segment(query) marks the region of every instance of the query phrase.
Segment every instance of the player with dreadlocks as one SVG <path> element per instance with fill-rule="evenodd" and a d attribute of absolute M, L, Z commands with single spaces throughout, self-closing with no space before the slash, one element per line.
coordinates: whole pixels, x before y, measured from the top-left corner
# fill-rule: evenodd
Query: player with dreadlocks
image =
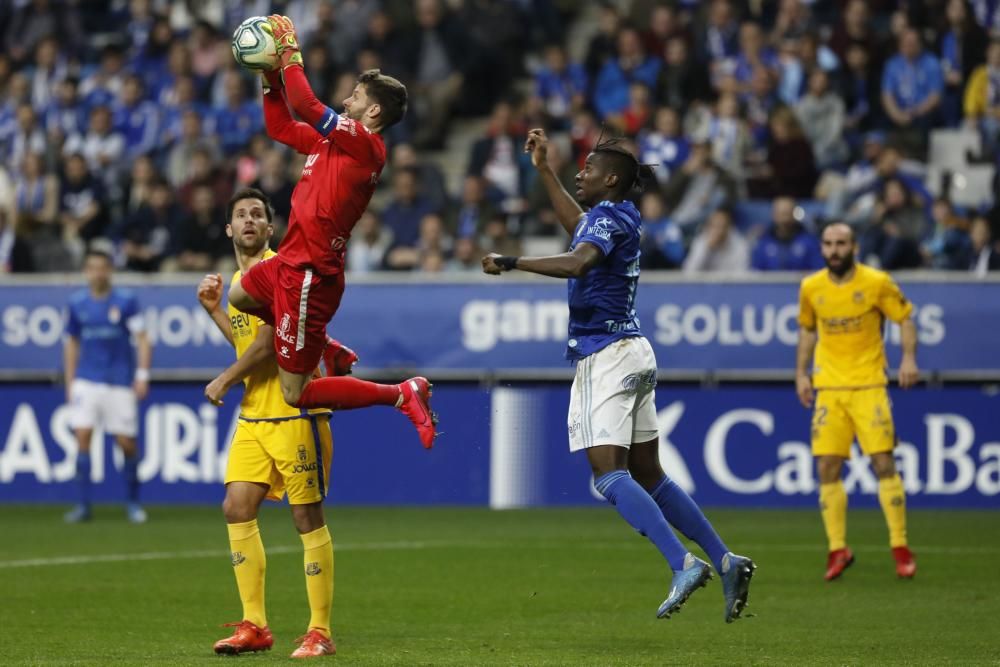
<path fill-rule="evenodd" d="M 549 257 L 515 257 L 490 254 L 482 259 L 484 272 L 495 275 L 515 269 L 569 280 L 569 337 L 566 357 L 577 364 L 571 395 L 568 422 L 570 451 L 585 450 L 592 469 L 594 486 L 629 524 L 656 545 L 674 573 L 670 592 L 656 614 L 663 619 L 677 612 L 694 591 L 705 585 L 712 576 L 710 566 L 689 552 L 672 532 L 671 525 L 699 544 L 713 562 L 722 579 L 727 623 L 739 617 L 745 606 L 755 565 L 751 559 L 731 553 L 693 500 L 665 474 L 659 462 L 657 418 L 654 395 L 658 369 L 653 350 L 641 332 L 634 307 L 639 272 L 641 217 L 628 197 L 653 175 L 651 166 L 642 164 L 616 139 L 599 139 L 576 179 L 576 199 L 563 188 L 547 161 L 548 140 L 542 129 L 531 130 L 525 146 L 553 204 L 558 219 L 572 238 L 569 252 Z"/>

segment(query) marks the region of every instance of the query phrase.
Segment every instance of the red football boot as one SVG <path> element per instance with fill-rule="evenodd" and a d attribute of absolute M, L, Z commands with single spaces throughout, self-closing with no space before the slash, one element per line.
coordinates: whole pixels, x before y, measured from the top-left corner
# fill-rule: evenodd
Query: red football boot
<path fill-rule="evenodd" d="M 335 340 L 329 337 L 327 337 L 325 346 L 322 353 L 322 357 L 326 372 L 327 377 L 350 375 L 354 366 L 359 361 L 359 357 L 354 351 Z"/>
<path fill-rule="evenodd" d="M 437 433 L 435 428 L 438 421 L 437 415 L 431 411 L 429 403 L 431 385 L 425 377 L 414 377 L 398 385 L 401 393 L 401 403 L 396 407 L 409 418 L 416 428 L 424 448 L 431 449 Z"/>
<path fill-rule="evenodd" d="M 845 548 L 834 550 L 829 553 L 827 567 L 824 577 L 825 581 L 831 581 L 839 577 L 854 562 L 854 558 L 853 554 L 849 548 Z"/>
<path fill-rule="evenodd" d="M 333 655 L 337 652 L 335 645 L 331 638 L 328 638 L 318 630 L 312 629 L 306 634 L 295 641 L 301 645 L 291 654 L 291 658 L 306 658 L 317 657 L 325 655 Z"/>
<path fill-rule="evenodd" d="M 233 655 L 249 652 L 253 652 L 271 649 L 274 643 L 272 634 L 268 627 L 261 628 L 249 621 L 245 620 L 237 623 L 227 623 L 223 627 L 236 627 L 232 636 L 218 641 L 214 646 L 215 653 Z"/>
<path fill-rule="evenodd" d="M 917 570 L 915 559 L 913 554 L 907 546 L 901 546 L 892 548 L 892 554 L 895 561 L 896 573 L 899 578 L 913 578 Z"/>

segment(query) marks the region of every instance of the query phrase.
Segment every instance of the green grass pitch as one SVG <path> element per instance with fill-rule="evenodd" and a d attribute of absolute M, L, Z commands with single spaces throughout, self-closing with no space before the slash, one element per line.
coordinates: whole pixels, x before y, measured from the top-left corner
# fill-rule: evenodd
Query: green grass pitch
<path fill-rule="evenodd" d="M 667 593 L 668 573 L 655 549 L 606 508 L 491 512 L 481 509 L 327 508 L 337 550 L 334 629 L 339 654 L 330 660 L 345 665 L 765 665 L 1000 664 L 1000 512 L 910 512 L 910 532 L 920 568 L 915 581 L 896 580 L 879 512 L 855 510 L 849 514 L 849 536 L 858 560 L 839 582 L 824 583 L 825 547 L 817 511 L 716 510 L 708 513 L 733 550 L 754 556 L 760 567 L 752 585 L 748 618 L 726 626 L 718 578 L 694 595 L 680 614 L 665 622 L 655 619 L 655 610 Z M 268 507 L 260 519 L 268 558 L 266 607 L 277 644 L 272 652 L 233 658 L 214 656 L 210 646 L 226 632 L 218 625 L 241 618 L 220 510 L 207 507 L 151 507 L 148 525 L 129 526 L 118 507 L 99 507 L 93 524 L 64 527 L 59 507 L 0 506 L 0 665 L 193 665 L 229 663 L 260 665 L 285 662 L 308 619 L 300 545 L 285 508 Z"/>

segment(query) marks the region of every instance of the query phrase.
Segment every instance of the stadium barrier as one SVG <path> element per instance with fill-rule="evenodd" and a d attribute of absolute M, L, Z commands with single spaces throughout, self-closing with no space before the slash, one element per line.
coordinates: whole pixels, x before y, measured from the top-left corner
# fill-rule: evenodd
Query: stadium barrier
<path fill-rule="evenodd" d="M 568 453 L 565 419 L 571 367 L 562 360 L 566 314 L 564 285 L 531 280 L 443 279 L 417 283 L 373 278 L 353 281 L 330 333 L 358 349 L 364 364 L 357 373 L 365 378 L 419 369 L 436 379 L 435 408 L 441 415 L 443 434 L 432 452 L 422 450 L 408 421 L 385 408 L 339 413 L 333 419 L 335 450 L 330 501 L 353 504 L 466 504 L 499 507 L 598 503 L 585 459 Z M 810 413 L 799 405 L 790 384 L 765 381 L 790 378 L 795 346 L 796 280 L 785 275 L 748 281 L 689 281 L 652 275 L 640 288 L 639 313 L 661 365 L 657 403 L 661 433 L 660 457 L 669 473 L 700 502 L 710 506 L 815 507 L 815 480 L 808 446 Z M 931 385 L 892 393 L 900 443 L 896 456 L 914 507 L 997 507 L 1000 484 L 1000 396 L 991 382 L 1000 379 L 998 347 L 993 334 L 1000 324 L 1000 283 L 916 275 L 899 279 L 917 306 L 921 366 L 935 378 Z M 148 311 L 155 363 L 157 382 L 141 408 L 144 496 L 148 502 L 221 502 L 226 450 L 234 426 L 240 391 L 234 390 L 219 409 L 202 397 L 203 382 L 231 360 L 233 354 L 194 300 L 195 276 L 133 284 Z M 46 381 L 60 375 L 61 311 L 71 287 L 61 278 L 45 283 L 16 280 L 0 287 L 0 432 L 0 502 L 69 502 L 72 498 L 76 448 L 67 420 L 63 388 Z M 120 459 L 98 432 L 92 473 L 98 501 L 121 496 Z M 846 478 L 852 506 L 876 506 L 876 481 L 864 462 L 850 464 Z M 887 341 L 898 347 L 898 333 L 889 329 Z M 898 362 L 898 348 L 890 348 L 890 363 Z"/>

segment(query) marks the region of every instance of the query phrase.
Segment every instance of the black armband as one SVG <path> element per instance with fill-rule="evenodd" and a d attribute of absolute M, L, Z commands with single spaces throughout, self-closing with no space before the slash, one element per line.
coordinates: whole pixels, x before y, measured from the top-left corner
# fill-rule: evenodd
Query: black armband
<path fill-rule="evenodd" d="M 516 268 L 516 264 L 519 259 L 517 256 L 502 256 L 494 258 L 494 262 L 502 271 L 509 271 Z"/>

